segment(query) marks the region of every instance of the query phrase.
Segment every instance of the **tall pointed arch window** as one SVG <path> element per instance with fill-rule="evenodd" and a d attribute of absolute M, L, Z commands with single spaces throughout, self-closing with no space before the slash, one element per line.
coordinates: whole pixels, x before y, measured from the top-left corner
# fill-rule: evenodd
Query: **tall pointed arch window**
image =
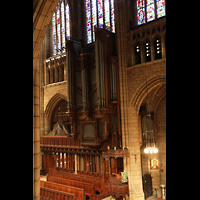
<path fill-rule="evenodd" d="M 101 28 L 105 27 L 106 29 L 110 31 L 115 32 L 115 23 L 114 4 L 114 0 L 85 0 L 86 10 L 86 24 L 87 40 L 87 44 L 88 44 L 95 41 L 95 36 L 94 29 L 97 28 Z"/>
<path fill-rule="evenodd" d="M 57 55 L 61 53 L 65 52 L 65 45 L 66 37 L 69 37 L 70 35 L 70 21 L 69 10 L 69 6 L 67 2 L 67 0 L 60 0 L 60 1 L 57 6 L 52 18 L 52 22 L 53 40 L 53 55 Z"/>
<path fill-rule="evenodd" d="M 138 25 L 145 24 L 143 23 L 149 22 L 151 21 L 159 18 L 165 16 L 165 0 L 137 0 L 137 15 Z"/>

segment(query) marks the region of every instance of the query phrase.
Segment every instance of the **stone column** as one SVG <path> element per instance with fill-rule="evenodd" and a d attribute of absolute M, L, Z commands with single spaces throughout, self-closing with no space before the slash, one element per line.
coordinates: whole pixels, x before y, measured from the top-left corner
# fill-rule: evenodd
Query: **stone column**
<path fill-rule="evenodd" d="M 42 62 L 44 63 L 43 67 L 44 66 L 43 68 L 44 72 L 44 85 L 48 84 L 47 83 L 47 76 L 48 72 L 47 69 L 46 65 L 47 67 L 46 61 Z"/>
<path fill-rule="evenodd" d="M 127 39 L 127 34 L 126 34 L 129 30 L 129 18 L 127 10 L 128 10 L 128 6 L 127 1 L 121 0 L 115 0 L 115 8 L 116 24 L 119 24 L 116 27 L 116 33 L 117 39 L 116 37 L 118 53 L 119 69 L 120 93 L 121 122 L 122 136 L 122 146 L 126 146 L 129 148 L 130 156 L 124 164 L 127 165 L 123 167 L 127 172 L 128 176 L 129 192 L 129 200 L 144 200 L 144 196 L 142 184 L 141 166 L 140 157 L 140 147 L 139 138 L 138 121 L 138 117 L 136 113 L 130 112 L 135 108 L 130 107 L 130 103 L 128 97 L 127 74 L 127 53 L 128 55 L 127 49 L 127 45 L 129 45 L 129 41 Z M 141 43 L 141 62 L 145 62 L 142 59 L 145 59 L 144 45 Z M 135 160 L 133 154 L 137 154 L 137 163 Z M 144 56 L 142 58 L 142 52 Z"/>
<path fill-rule="evenodd" d="M 40 103 L 39 99 L 40 99 L 39 80 L 39 59 L 36 59 L 36 57 L 33 61 L 33 194 L 34 200 L 39 200 L 40 198 L 40 117 L 39 113 L 40 109 Z"/>

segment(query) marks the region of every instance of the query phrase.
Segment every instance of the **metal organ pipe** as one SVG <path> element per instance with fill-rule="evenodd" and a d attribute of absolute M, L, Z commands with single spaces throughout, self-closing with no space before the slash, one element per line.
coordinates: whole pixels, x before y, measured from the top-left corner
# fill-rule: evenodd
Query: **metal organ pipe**
<path fill-rule="evenodd" d="M 104 48 L 103 44 L 100 40 L 96 39 L 95 48 L 96 53 L 95 57 L 96 61 L 96 70 L 97 88 L 97 99 L 98 107 L 102 107 L 105 106 L 105 77 L 104 60 Z"/>
<path fill-rule="evenodd" d="M 116 77 L 116 68 L 114 64 L 112 63 L 110 67 L 110 82 L 111 96 L 111 100 L 113 101 L 117 100 L 117 92 Z"/>
<path fill-rule="evenodd" d="M 66 61 L 67 77 L 67 93 L 68 103 L 68 107 L 69 111 L 72 110 L 73 110 L 73 69 L 72 54 L 70 50 L 68 49 L 67 48 L 66 57 Z"/>
<path fill-rule="evenodd" d="M 87 80 L 88 81 L 87 75 L 87 71 L 88 70 L 84 69 L 81 71 L 82 79 L 82 91 L 83 105 L 83 109 L 87 109 L 88 107 L 88 84 Z"/>
<path fill-rule="evenodd" d="M 99 69 L 99 53 L 98 55 L 99 49 L 99 41 L 100 40 L 96 39 L 95 46 L 95 50 L 96 54 L 95 52 L 96 66 L 96 73 L 97 87 L 97 99 L 98 109 L 100 106 L 100 84 Z"/>

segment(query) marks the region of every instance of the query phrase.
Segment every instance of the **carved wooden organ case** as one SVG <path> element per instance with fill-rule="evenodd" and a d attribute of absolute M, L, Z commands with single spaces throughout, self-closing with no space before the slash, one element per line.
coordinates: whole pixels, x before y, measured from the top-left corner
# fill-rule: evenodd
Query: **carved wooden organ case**
<path fill-rule="evenodd" d="M 96 42 L 86 47 L 88 48 L 82 48 L 80 55 L 76 53 L 75 41 L 67 40 L 66 45 L 67 87 L 68 109 L 67 113 L 71 120 L 71 132 L 73 137 L 81 140 L 81 146 L 88 146 L 102 151 L 107 149 L 108 145 L 111 148 L 119 148 L 122 146 L 121 135 L 120 117 L 119 90 L 119 85 L 118 62 L 117 56 L 115 56 L 115 34 L 112 33 L 105 29 L 95 29 L 96 36 L 95 34 Z"/>

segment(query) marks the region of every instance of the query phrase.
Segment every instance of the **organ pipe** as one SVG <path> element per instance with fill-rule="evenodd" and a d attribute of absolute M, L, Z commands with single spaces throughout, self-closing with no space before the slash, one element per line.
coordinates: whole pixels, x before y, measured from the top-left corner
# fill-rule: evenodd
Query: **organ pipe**
<path fill-rule="evenodd" d="M 110 84 L 111 98 L 112 101 L 116 101 L 117 99 L 117 90 L 116 75 L 116 68 L 114 64 L 112 63 L 110 67 Z"/>
<path fill-rule="evenodd" d="M 66 61 L 67 77 L 67 93 L 68 103 L 68 107 L 69 111 L 73 110 L 74 109 L 73 94 L 73 67 L 72 56 L 73 56 L 70 50 L 68 49 L 66 53 Z"/>
<path fill-rule="evenodd" d="M 88 70 L 84 69 L 81 71 L 82 81 L 82 93 L 83 105 L 83 109 L 87 109 L 88 107 L 88 82 L 87 71 Z"/>
<path fill-rule="evenodd" d="M 105 106 L 105 77 L 104 60 L 104 46 L 102 42 L 98 39 L 96 39 L 95 48 L 95 52 L 96 52 L 95 56 L 96 62 L 96 70 L 97 88 L 97 103 L 99 108 Z"/>

